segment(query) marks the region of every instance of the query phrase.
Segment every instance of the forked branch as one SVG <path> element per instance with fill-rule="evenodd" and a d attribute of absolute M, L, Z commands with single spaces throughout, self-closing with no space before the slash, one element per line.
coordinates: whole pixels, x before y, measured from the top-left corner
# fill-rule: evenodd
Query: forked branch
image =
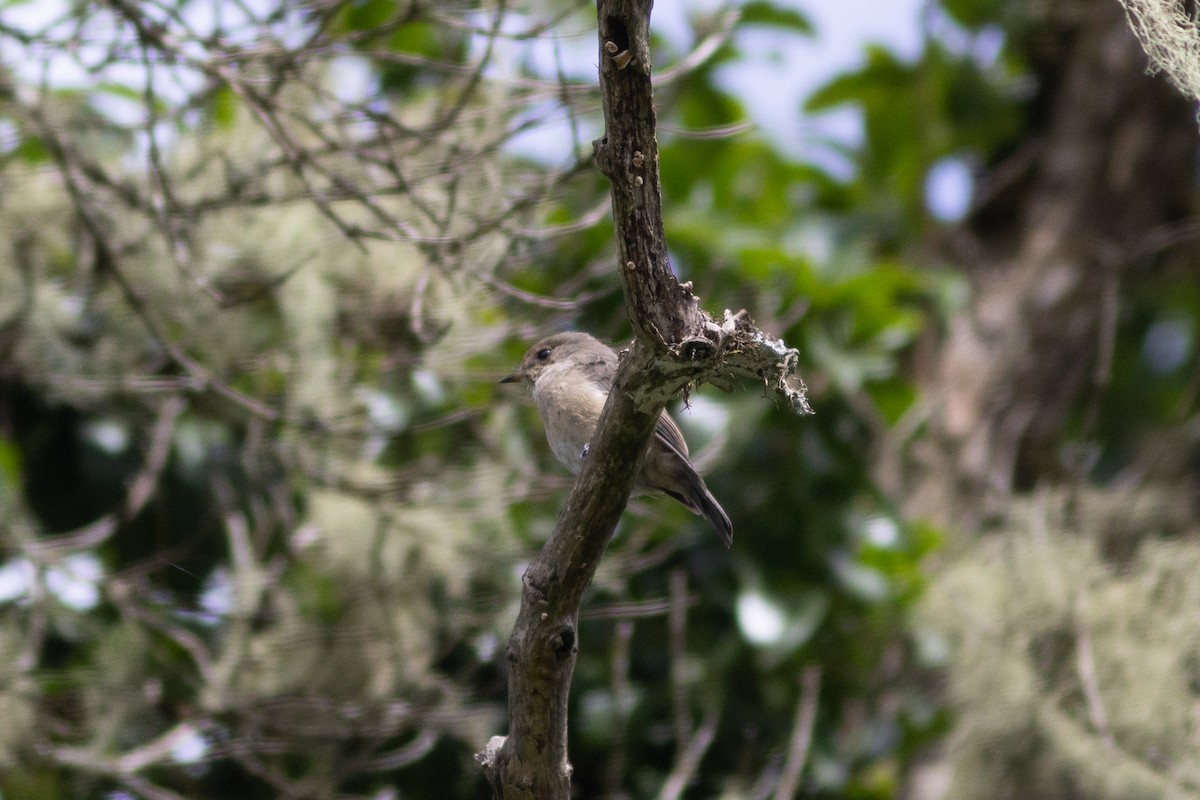
<path fill-rule="evenodd" d="M 570 684 L 578 649 L 579 606 L 625 505 L 659 416 L 667 402 L 687 386 L 704 380 L 727 386 L 733 378 L 749 378 L 771 388 L 795 413 L 810 413 L 803 384 L 795 378 L 797 352 L 758 330 L 744 312 L 715 319 L 702 310 L 689 284 L 680 284 L 670 268 L 664 233 L 649 49 L 650 0 L 598 0 L 599 58 L 606 134 L 593 145 L 598 166 L 610 180 L 618 253 L 618 266 L 635 341 L 625 353 L 584 465 L 561 512 L 553 535 L 524 575 L 521 609 L 508 646 L 510 731 L 507 737 L 495 737 L 478 757 L 499 799 L 568 800 L 571 771 L 567 751 L 567 709 Z"/>

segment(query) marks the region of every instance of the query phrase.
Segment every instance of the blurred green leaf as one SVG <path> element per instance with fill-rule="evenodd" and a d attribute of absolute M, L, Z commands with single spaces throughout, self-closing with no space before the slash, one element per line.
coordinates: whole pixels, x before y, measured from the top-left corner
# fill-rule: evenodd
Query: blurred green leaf
<path fill-rule="evenodd" d="M 43 141 L 39 137 L 22 136 L 12 153 L 15 157 L 27 164 L 33 165 L 45 163 L 50 160 L 50 152 Z"/>
<path fill-rule="evenodd" d="M 1002 20 L 1006 12 L 1012 13 L 1011 4 L 1003 0 L 941 0 L 940 7 L 952 18 L 960 24 L 970 30 L 976 30 L 988 24 L 993 24 Z"/>
<path fill-rule="evenodd" d="M 361 32 L 374 30 L 385 26 L 397 12 L 398 4 L 393 0 L 351 0 L 351 2 L 341 4 L 333 24 L 334 30 Z"/>
<path fill-rule="evenodd" d="M 741 21 L 747 25 L 764 25 L 793 31 L 812 36 L 815 32 L 810 20 L 798 10 L 762 0 L 755 0 L 745 4 L 742 8 Z"/>
<path fill-rule="evenodd" d="M 228 85 L 222 85 L 213 92 L 210 100 L 209 111 L 210 117 L 216 127 L 222 130 L 228 130 L 232 128 L 237 118 L 237 113 L 241 105 L 241 100 L 233 90 Z"/>
<path fill-rule="evenodd" d="M 6 505 L 8 498 L 16 493 L 21 485 L 21 456 L 19 450 L 13 442 L 0 435 L 0 505 Z"/>

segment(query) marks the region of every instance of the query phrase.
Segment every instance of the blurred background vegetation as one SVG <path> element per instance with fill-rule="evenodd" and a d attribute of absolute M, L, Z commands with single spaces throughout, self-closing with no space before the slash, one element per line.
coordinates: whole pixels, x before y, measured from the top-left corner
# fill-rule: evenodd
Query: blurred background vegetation
<path fill-rule="evenodd" d="M 461 798 L 489 796 L 472 754 L 505 728 L 505 650 L 524 566 L 549 534 L 569 479 L 551 458 L 531 406 L 496 384 L 534 338 L 569 326 L 618 342 L 628 335 L 615 268 L 606 184 L 588 162 L 598 124 L 593 7 L 585 3 L 166 0 L 31 4 L 0 3 L 0 797 L 9 798 Z M 795 142 L 763 136 L 724 76 L 755 55 L 766 31 L 777 60 L 820 34 L 796 5 L 759 1 L 691 9 L 684 28 L 656 34 L 654 58 L 668 239 L 676 269 L 714 311 L 741 308 L 800 351 L 817 416 L 797 420 L 757 391 L 695 391 L 678 413 L 700 467 L 738 531 L 732 552 L 676 504 L 634 499 L 586 601 L 572 703 L 571 753 L 580 798 L 1179 798 L 1200 796 L 1200 384 L 1195 110 L 1147 66 L 1119 5 L 1107 0 L 930 0 L 915 58 L 875 46 L 795 108 Z M 859 139 L 826 139 L 800 125 L 801 113 L 848 112 L 863 123 Z"/>

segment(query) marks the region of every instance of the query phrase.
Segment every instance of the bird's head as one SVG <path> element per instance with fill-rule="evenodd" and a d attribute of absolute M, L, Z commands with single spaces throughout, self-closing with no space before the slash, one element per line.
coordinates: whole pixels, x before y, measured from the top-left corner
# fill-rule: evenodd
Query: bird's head
<path fill-rule="evenodd" d="M 594 364 L 606 364 L 615 360 L 611 349 L 587 333 L 577 332 L 564 332 L 542 339 L 527 350 L 517 370 L 501 379 L 499 383 L 522 383 L 535 384 L 542 373 L 557 364 L 587 369 Z"/>

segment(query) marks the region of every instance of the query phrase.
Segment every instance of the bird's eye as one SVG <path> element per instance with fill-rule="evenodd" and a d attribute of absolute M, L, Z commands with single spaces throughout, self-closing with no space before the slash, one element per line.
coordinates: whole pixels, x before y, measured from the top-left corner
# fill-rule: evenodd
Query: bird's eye
<path fill-rule="evenodd" d="M 540 361 L 544 361 L 548 359 L 551 353 L 551 348 L 543 348 L 536 353 L 536 358 Z"/>

